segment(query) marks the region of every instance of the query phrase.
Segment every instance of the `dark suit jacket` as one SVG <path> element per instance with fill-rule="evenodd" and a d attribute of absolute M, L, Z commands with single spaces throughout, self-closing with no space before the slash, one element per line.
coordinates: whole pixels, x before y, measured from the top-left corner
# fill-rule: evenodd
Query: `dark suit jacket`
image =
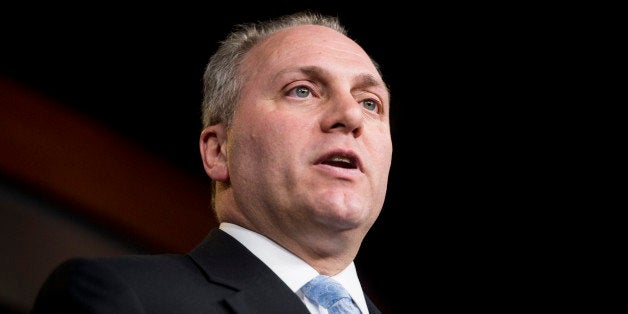
<path fill-rule="evenodd" d="M 66 261 L 56 268 L 43 285 L 34 303 L 32 313 L 219 313 L 309 313 L 306 307 L 294 292 L 260 260 L 228 234 L 216 228 L 211 231 L 201 244 L 188 254 L 134 255 L 91 259 L 77 258 Z M 368 297 L 367 304 L 371 313 L 381 313 Z"/>

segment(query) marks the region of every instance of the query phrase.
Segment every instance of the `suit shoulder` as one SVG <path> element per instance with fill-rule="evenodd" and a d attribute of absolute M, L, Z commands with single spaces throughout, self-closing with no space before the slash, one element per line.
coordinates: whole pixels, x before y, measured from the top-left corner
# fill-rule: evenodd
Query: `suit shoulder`
<path fill-rule="evenodd" d="M 72 258 L 65 261 L 55 268 L 42 287 L 35 302 L 33 313 L 51 313 L 49 309 L 56 309 L 52 312 L 91 312 L 84 309 L 94 309 L 105 310 L 101 313 L 137 313 L 149 312 L 153 313 L 172 312 L 174 308 L 184 309 L 185 313 L 196 313 L 201 308 L 220 308 L 219 300 L 233 291 L 207 281 L 205 274 L 188 256 L 176 254 L 163 254 L 161 255 L 129 255 L 113 257 L 85 258 Z"/>
<path fill-rule="evenodd" d="M 189 257 L 179 254 L 167 254 L 147 255 L 127 255 L 111 257 L 85 258 L 73 258 L 66 261 L 59 266 L 58 270 L 62 272 L 77 273 L 106 273 L 117 276 L 121 280 L 129 283 L 147 281 L 154 282 L 161 280 L 168 280 L 168 277 L 175 276 L 180 280 L 187 278 L 199 278 L 200 271 L 193 261 Z"/>

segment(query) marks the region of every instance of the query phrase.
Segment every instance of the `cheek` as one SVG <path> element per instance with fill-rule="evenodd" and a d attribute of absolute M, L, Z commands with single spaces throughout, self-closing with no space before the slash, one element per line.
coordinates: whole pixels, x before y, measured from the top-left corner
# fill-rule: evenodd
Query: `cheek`
<path fill-rule="evenodd" d="M 309 126 L 306 125 L 303 120 L 280 111 L 259 111 L 248 115 L 240 115 L 240 120 L 233 125 L 238 127 L 232 130 L 231 142 L 232 150 L 231 148 L 232 157 L 239 159 L 245 158 L 249 160 L 257 160 L 252 163 L 263 163 L 265 159 L 277 162 L 280 158 L 291 157 L 287 155 L 294 152 L 294 147 L 304 143 L 306 130 Z"/>
<path fill-rule="evenodd" d="M 373 160 L 377 161 L 375 164 L 382 177 L 382 181 L 386 179 L 390 170 L 391 165 L 392 161 L 392 153 L 393 149 L 392 147 L 392 143 L 389 139 L 388 141 L 386 136 L 382 136 L 381 140 L 375 141 L 371 141 L 369 150 L 370 150 Z"/>
<path fill-rule="evenodd" d="M 292 114 L 289 112 L 278 110 L 270 113 L 270 119 L 265 119 L 258 128 L 260 141 L 261 140 L 269 141 L 268 145 L 274 145 L 293 146 L 308 137 L 309 131 L 311 128 L 312 121 L 309 117 L 305 118 L 303 116 Z"/>

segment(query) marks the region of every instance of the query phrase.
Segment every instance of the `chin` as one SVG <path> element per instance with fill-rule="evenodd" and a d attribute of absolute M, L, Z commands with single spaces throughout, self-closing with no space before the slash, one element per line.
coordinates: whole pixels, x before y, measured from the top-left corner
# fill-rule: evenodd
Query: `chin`
<path fill-rule="evenodd" d="M 347 198 L 347 195 L 335 193 L 332 198 L 330 194 L 325 198 L 320 198 L 315 202 L 316 204 L 313 214 L 315 218 L 314 219 L 323 223 L 323 224 L 346 230 L 351 229 L 362 228 L 368 224 L 372 224 L 372 217 L 371 213 L 372 209 L 366 202 L 359 202 L 355 199 Z"/>
<path fill-rule="evenodd" d="M 368 216 L 364 210 L 340 210 L 326 213 L 322 219 L 325 224 L 341 230 L 347 230 L 360 229 L 364 227 L 365 225 L 370 223 Z"/>

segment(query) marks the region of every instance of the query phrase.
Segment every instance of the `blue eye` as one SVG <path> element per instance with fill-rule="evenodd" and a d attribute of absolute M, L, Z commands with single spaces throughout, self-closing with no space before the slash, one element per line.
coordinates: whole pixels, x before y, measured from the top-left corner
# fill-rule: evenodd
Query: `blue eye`
<path fill-rule="evenodd" d="M 296 97 L 304 98 L 308 97 L 311 93 L 310 89 L 304 86 L 299 86 L 294 89 L 294 93 Z"/>
<path fill-rule="evenodd" d="M 362 100 L 363 107 L 370 111 L 377 111 L 378 107 L 378 103 L 374 101 L 371 99 L 367 99 L 363 101 Z"/>

